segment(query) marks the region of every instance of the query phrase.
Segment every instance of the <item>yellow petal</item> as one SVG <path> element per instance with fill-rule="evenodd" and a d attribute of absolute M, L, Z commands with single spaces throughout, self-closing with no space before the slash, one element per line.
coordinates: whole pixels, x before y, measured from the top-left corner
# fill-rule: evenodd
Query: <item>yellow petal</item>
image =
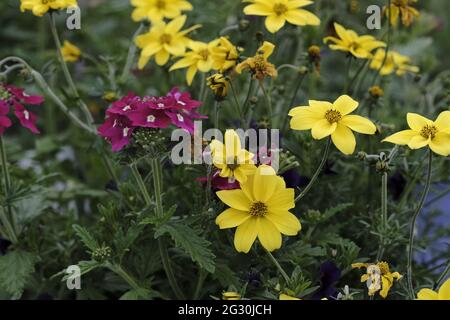
<path fill-rule="evenodd" d="M 197 72 L 197 68 L 194 64 L 194 66 L 189 67 L 186 73 L 186 78 L 188 85 L 191 85 L 195 76 Z"/>
<path fill-rule="evenodd" d="M 348 155 L 353 154 L 354 151 L 356 147 L 356 142 L 355 137 L 352 131 L 347 127 L 343 125 L 339 124 L 338 125 L 336 129 L 332 134 L 331 136 L 334 144 L 337 148 L 339 150 L 344 154 Z"/>
<path fill-rule="evenodd" d="M 268 15 L 272 14 L 272 8 L 263 3 L 255 3 L 245 7 L 243 11 L 247 15 L 270 16 Z"/>
<path fill-rule="evenodd" d="M 341 25 L 337 23 L 334 23 L 334 27 L 337 34 L 340 38 L 346 42 L 352 42 L 352 40 L 347 33 L 347 30 Z"/>
<path fill-rule="evenodd" d="M 369 280 L 370 276 L 367 274 L 363 274 L 361 277 L 360 281 L 363 282 L 367 282 L 365 281 Z"/>
<path fill-rule="evenodd" d="M 171 34 L 175 34 L 181 30 L 186 21 L 186 15 L 182 15 L 178 17 L 169 22 L 166 27 L 166 32 Z"/>
<path fill-rule="evenodd" d="M 242 224 L 237 227 L 234 238 L 234 244 L 237 251 L 240 252 L 248 253 L 258 234 L 257 218 L 251 217 L 246 221 Z"/>
<path fill-rule="evenodd" d="M 343 115 L 343 116 L 348 114 L 352 112 L 358 107 L 359 103 L 347 95 L 342 95 L 333 103 L 333 107 Z"/>
<path fill-rule="evenodd" d="M 439 295 L 439 300 L 450 300 L 450 278 L 446 280 L 441 286 L 438 293 Z"/>
<path fill-rule="evenodd" d="M 334 123 L 330 124 L 328 120 L 324 119 L 320 120 L 321 121 L 316 122 L 312 128 L 312 134 L 313 138 L 319 140 L 330 135 L 335 131 L 337 127 L 337 123 Z"/>
<path fill-rule="evenodd" d="M 257 172 L 254 176 L 253 193 L 256 201 L 260 201 L 264 203 L 272 196 L 275 190 L 277 182 L 277 179 L 282 179 L 274 175 L 262 175 Z"/>
<path fill-rule="evenodd" d="M 286 211 L 291 209 L 295 207 L 295 203 L 294 200 L 295 196 L 295 192 L 293 188 L 290 188 L 286 189 L 276 190 L 276 191 L 272 197 L 266 203 L 269 209 L 269 210 L 276 211 Z"/>
<path fill-rule="evenodd" d="M 423 128 L 425 126 L 429 124 L 430 124 L 431 121 L 428 119 L 418 114 L 414 113 L 408 113 L 407 116 L 407 121 L 410 128 L 415 131 L 420 132 Z"/>
<path fill-rule="evenodd" d="M 353 269 L 358 268 L 358 269 L 363 268 L 367 268 L 369 264 L 367 263 L 355 263 L 351 264 L 351 266 Z"/>
<path fill-rule="evenodd" d="M 162 49 L 156 54 L 155 58 L 156 62 L 159 66 L 163 66 L 164 65 L 168 62 L 170 55 L 166 50 Z"/>
<path fill-rule="evenodd" d="M 420 135 L 417 135 L 413 137 L 408 144 L 408 147 L 414 150 L 415 149 L 419 149 L 426 146 L 430 143 L 431 140 Z"/>
<path fill-rule="evenodd" d="M 228 129 L 225 133 L 225 139 L 226 156 L 229 157 L 237 157 L 238 154 L 241 149 L 241 144 L 239 136 L 234 130 Z"/>
<path fill-rule="evenodd" d="M 280 294 L 279 299 L 280 300 L 303 300 L 295 297 L 294 297 L 284 294 Z"/>
<path fill-rule="evenodd" d="M 261 244 L 266 250 L 271 251 L 277 250 L 281 247 L 282 241 L 281 233 L 271 221 L 263 217 L 257 218 L 258 234 L 258 238 Z"/>
<path fill-rule="evenodd" d="M 450 134 L 441 132 L 438 132 L 435 136 L 430 142 L 429 145 L 432 151 L 439 155 L 446 157 L 450 154 Z"/>
<path fill-rule="evenodd" d="M 312 128 L 315 124 L 324 118 L 317 113 L 310 110 L 313 108 L 307 107 L 298 107 L 292 109 L 289 114 L 293 117 L 290 122 L 290 127 L 294 130 L 308 130 Z"/>
<path fill-rule="evenodd" d="M 381 277 L 382 283 L 382 289 L 379 293 L 381 297 L 386 298 L 389 292 L 391 287 L 392 287 L 392 283 L 387 277 L 383 276 Z"/>
<path fill-rule="evenodd" d="M 412 130 L 403 130 L 385 138 L 382 142 L 388 142 L 400 145 L 406 145 L 410 142 L 412 138 L 418 135 L 418 133 Z"/>
<path fill-rule="evenodd" d="M 356 115 L 348 115 L 343 117 L 343 118 L 339 123 L 344 125 L 348 127 L 352 130 L 363 134 L 375 134 L 376 130 L 377 130 L 376 127 L 370 120 L 360 116 Z"/>
<path fill-rule="evenodd" d="M 230 207 L 239 210 L 248 212 L 250 208 L 251 204 L 249 199 L 246 196 L 242 190 L 221 190 L 223 191 L 218 191 L 216 194 L 222 202 L 223 202 Z"/>
<path fill-rule="evenodd" d="M 275 33 L 281 29 L 284 25 L 286 21 L 283 16 L 280 15 L 280 16 L 273 14 L 269 16 L 268 16 L 265 21 L 265 25 L 268 31 L 272 33 Z"/>
<path fill-rule="evenodd" d="M 263 45 L 258 49 L 258 53 L 262 52 L 264 57 L 266 59 L 271 56 L 274 50 L 275 46 L 275 45 L 270 42 L 266 41 L 264 41 Z"/>
<path fill-rule="evenodd" d="M 296 216 L 286 210 L 284 213 L 275 213 L 271 212 L 264 217 L 269 220 L 277 227 L 278 231 L 284 234 L 290 236 L 296 236 L 301 229 L 301 224 L 299 220 Z"/>
<path fill-rule="evenodd" d="M 246 212 L 238 210 L 231 208 L 224 210 L 220 215 L 217 216 L 215 221 L 217 225 L 219 225 L 220 229 L 233 228 L 243 223 L 252 216 Z"/>
<path fill-rule="evenodd" d="M 440 131 L 445 131 L 450 130 L 450 111 L 445 111 L 441 113 L 440 114 L 436 120 L 435 123 L 436 128 Z M 448 132 L 449 134 L 450 132 L 450 131 Z"/>
<path fill-rule="evenodd" d="M 439 300 L 439 294 L 434 291 L 430 289 L 426 288 L 420 290 L 417 295 L 418 300 Z"/>
<path fill-rule="evenodd" d="M 287 21 L 292 24 L 302 26 L 307 25 L 311 25 L 316 26 L 320 25 L 320 20 L 317 16 L 310 12 L 306 10 L 298 9 L 300 10 L 289 10 L 286 14 L 285 16 Z"/>

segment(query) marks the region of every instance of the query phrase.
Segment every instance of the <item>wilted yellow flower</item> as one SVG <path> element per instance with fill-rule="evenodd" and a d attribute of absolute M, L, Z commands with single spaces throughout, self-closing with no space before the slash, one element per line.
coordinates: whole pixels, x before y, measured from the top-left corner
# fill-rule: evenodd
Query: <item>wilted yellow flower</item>
<path fill-rule="evenodd" d="M 394 72 L 399 76 L 401 76 L 408 72 L 416 73 L 419 72 L 419 67 L 410 65 L 411 60 L 409 57 L 402 55 L 397 52 L 389 50 L 385 61 L 386 50 L 382 49 L 378 49 L 372 59 L 370 65 L 371 69 L 379 70 L 381 75 L 388 75 Z M 383 67 L 380 69 L 383 64 Z"/>
<path fill-rule="evenodd" d="M 269 32 L 274 33 L 278 31 L 288 22 L 294 25 L 304 26 L 305 25 L 313 25 L 315 26 L 320 25 L 320 20 L 317 16 L 310 12 L 301 8 L 309 5 L 313 3 L 313 1 L 303 0 L 253 0 L 243 2 L 252 2 L 244 8 L 244 14 L 249 15 L 266 16 L 265 25 Z"/>
<path fill-rule="evenodd" d="M 341 25 L 337 23 L 334 23 L 334 27 L 337 34 L 339 38 L 334 37 L 330 36 L 324 38 L 324 43 L 331 41 L 335 43 L 328 46 L 332 49 L 343 51 L 351 53 L 354 57 L 363 59 L 367 59 L 372 57 L 371 52 L 376 49 L 381 47 L 385 47 L 386 45 L 384 42 L 376 40 L 373 36 L 367 35 L 360 36 L 354 31 L 350 29 L 346 29 Z"/>
<path fill-rule="evenodd" d="M 165 18 L 169 19 L 173 19 L 181 15 L 181 11 L 189 11 L 193 9 L 192 5 L 188 1 L 182 0 L 131 0 L 131 3 L 135 8 L 132 14 L 132 19 L 135 21 L 140 21 L 146 19 L 150 20 L 153 23 L 160 22 Z"/>
<path fill-rule="evenodd" d="M 21 0 L 21 4 L 20 9 L 23 12 L 30 9 L 35 16 L 42 16 L 50 10 L 56 10 L 65 9 L 69 7 L 77 6 L 77 0 Z"/>
<path fill-rule="evenodd" d="M 320 73 L 320 69 L 321 53 L 321 49 L 319 46 L 313 45 L 312 45 L 307 50 L 310 62 L 314 65 L 315 69 L 318 73 Z"/>
<path fill-rule="evenodd" d="M 233 130 L 226 130 L 224 140 L 224 144 L 218 140 L 213 140 L 210 145 L 211 152 L 213 163 L 217 168 L 221 169 L 220 176 L 224 178 L 227 178 L 232 181 L 235 179 L 239 182 L 242 183 L 246 182 L 247 176 L 253 174 L 256 169 L 253 159 L 254 155 L 245 149 L 242 149 L 240 139 L 237 133 Z"/>
<path fill-rule="evenodd" d="M 64 61 L 70 62 L 74 62 L 78 61 L 81 55 L 81 50 L 76 46 L 69 42 L 70 41 L 65 40 L 63 45 L 61 49 L 61 52 L 63 56 Z"/>
<path fill-rule="evenodd" d="M 419 11 L 412 7 L 411 5 L 417 2 L 417 0 L 393 0 L 389 9 L 386 5 L 383 9 L 384 14 L 389 18 L 390 15 L 390 21 L 392 25 L 396 26 L 398 23 L 399 17 L 401 17 L 402 24 L 405 26 L 410 26 L 415 18 L 419 17 L 420 14 Z M 391 13 L 388 12 L 391 11 Z"/>
<path fill-rule="evenodd" d="M 390 136 L 383 140 L 383 142 L 388 142 L 400 145 L 408 145 L 409 148 L 413 149 L 417 149 L 429 146 L 430 149 L 437 154 L 445 157 L 450 154 L 450 111 L 444 111 L 437 117 L 436 121 L 432 121 L 418 114 L 412 113 L 407 113 L 407 122 L 411 130 L 404 130 Z"/>
<path fill-rule="evenodd" d="M 381 297 L 386 298 L 395 280 L 399 280 L 403 277 L 397 272 L 390 272 L 389 265 L 387 262 L 379 262 L 375 264 L 365 263 L 356 263 L 352 264 L 352 268 L 366 268 L 367 273 L 361 276 L 361 282 L 366 282 L 369 290 L 368 292 L 369 296 L 375 295 L 378 291 Z"/>
<path fill-rule="evenodd" d="M 216 99 L 220 100 L 227 96 L 229 83 L 225 76 L 219 73 L 217 73 L 207 78 L 207 83 L 208 87 L 212 90 L 216 97 Z"/>
<path fill-rule="evenodd" d="M 178 17 L 166 24 L 166 23 L 162 21 L 154 24 L 148 33 L 137 36 L 135 40 L 136 46 L 142 49 L 138 65 L 139 69 L 143 69 L 153 55 L 155 57 L 156 63 L 161 66 L 167 63 L 171 55 L 176 56 L 180 56 L 184 54 L 188 45 L 191 40 L 186 35 L 190 32 L 202 26 L 198 25 L 195 25 L 185 30 L 181 30 L 187 20 L 185 15 Z"/>
<path fill-rule="evenodd" d="M 239 300 L 241 299 L 241 295 L 239 293 L 230 291 L 231 292 L 223 292 L 222 295 L 222 300 Z"/>
<path fill-rule="evenodd" d="M 364 134 L 375 134 L 376 130 L 376 126 L 369 120 L 359 115 L 349 115 L 358 108 L 359 103 L 346 94 L 337 99 L 334 103 L 323 101 L 319 101 L 309 100 L 309 106 L 302 106 L 291 109 L 288 115 L 292 117 L 290 125 L 293 130 L 311 130 L 313 138 L 319 140 L 331 135 L 332 142 L 341 152 L 348 155 L 353 153 L 356 147 L 356 141 L 352 130 Z"/>
<path fill-rule="evenodd" d="M 236 66 L 236 72 L 240 74 L 245 70 L 249 69 L 255 79 L 262 80 L 266 77 L 277 77 L 277 71 L 274 65 L 266 60 L 272 55 L 275 45 L 269 42 L 265 41 L 261 47 L 257 51 L 256 56 L 248 58 L 244 61 Z"/>
<path fill-rule="evenodd" d="M 191 41 L 188 46 L 192 50 L 185 53 L 182 58 L 175 63 L 170 69 L 171 71 L 183 68 L 188 68 L 186 75 L 187 84 L 191 85 L 193 80 L 195 76 L 198 71 L 205 73 L 210 71 L 212 69 L 213 65 L 212 49 L 218 45 L 219 40 L 215 40 L 208 43 L 201 42 L 197 41 Z"/>
<path fill-rule="evenodd" d="M 449 278 L 442 284 L 438 292 L 436 292 L 432 290 L 427 288 L 423 289 L 421 289 L 417 295 L 417 300 L 450 300 L 450 278 Z"/>
<path fill-rule="evenodd" d="M 292 236 L 296 236 L 301 229 L 301 223 L 296 216 L 288 211 L 295 207 L 294 198 L 294 189 L 287 188 L 283 179 L 275 174 L 275 171 L 270 166 L 264 165 L 259 166 L 254 175 L 249 176 L 246 183 L 240 183 L 241 189 L 233 190 L 223 190 L 216 193 L 220 200 L 230 207 L 219 215 L 216 219 L 216 223 L 222 229 L 233 228 L 237 227 L 234 238 L 234 246 L 238 252 L 248 253 L 254 241 L 258 238 L 261 245 L 268 251 L 273 251 L 280 248 L 282 243 L 282 239 L 281 234 Z"/>
<path fill-rule="evenodd" d="M 382 88 L 378 86 L 373 86 L 368 89 L 369 93 L 373 98 L 377 99 L 384 96 L 384 92 Z"/>
<path fill-rule="evenodd" d="M 225 37 L 220 37 L 218 46 L 212 49 L 213 57 L 213 69 L 217 70 L 223 73 L 234 67 L 236 65 L 239 55 L 238 49 Z"/>

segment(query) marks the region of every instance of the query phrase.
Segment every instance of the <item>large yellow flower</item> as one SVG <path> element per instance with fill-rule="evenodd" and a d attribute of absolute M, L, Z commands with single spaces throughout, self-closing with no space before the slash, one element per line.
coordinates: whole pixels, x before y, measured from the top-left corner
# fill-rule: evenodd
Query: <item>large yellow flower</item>
<path fill-rule="evenodd" d="M 356 263 L 352 264 L 352 268 L 366 268 L 366 274 L 362 275 L 361 282 L 367 282 L 368 292 L 369 296 L 375 295 L 378 291 L 381 297 L 386 298 L 395 280 L 399 281 L 402 277 L 401 273 L 395 272 L 390 272 L 389 266 L 387 262 L 379 262 L 375 264 L 365 263 Z"/>
<path fill-rule="evenodd" d="M 313 25 L 315 26 L 320 25 L 320 20 L 317 16 L 310 12 L 301 8 L 309 5 L 313 3 L 313 1 L 303 0 L 255 0 L 251 1 L 243 1 L 246 2 L 252 2 L 244 8 L 244 13 L 247 15 L 267 16 L 265 23 L 266 27 L 269 32 L 274 33 L 280 30 L 285 25 L 286 21 L 294 25 L 298 25 L 302 26 L 307 25 Z"/>
<path fill-rule="evenodd" d="M 420 300 L 450 300 L 450 278 L 449 278 L 442 284 L 438 292 L 436 292 L 432 290 L 427 288 L 421 289 L 417 295 L 417 299 Z"/>
<path fill-rule="evenodd" d="M 383 140 L 383 142 L 388 142 L 400 145 L 408 145 L 409 148 L 413 149 L 417 149 L 429 146 L 430 149 L 437 154 L 445 157 L 450 154 L 450 111 L 444 111 L 437 117 L 436 121 L 432 121 L 418 114 L 412 113 L 407 113 L 407 122 L 411 130 L 404 130 L 390 136 Z"/>
<path fill-rule="evenodd" d="M 63 45 L 61 49 L 61 52 L 63 56 L 64 61 L 70 62 L 74 62 L 78 61 L 81 55 L 81 51 L 78 47 L 66 40 L 65 40 Z"/>
<path fill-rule="evenodd" d="M 186 16 L 183 15 L 167 23 L 161 21 L 153 25 L 148 33 L 143 34 L 136 37 L 135 42 L 138 47 L 142 49 L 138 65 L 141 70 L 146 65 L 152 56 L 155 56 L 156 63 L 161 66 L 167 63 L 171 55 L 176 56 L 180 56 L 184 54 L 188 45 L 191 40 L 186 35 L 190 32 L 202 26 L 199 25 L 193 26 L 185 30 L 181 30 L 186 21 Z"/>
<path fill-rule="evenodd" d="M 269 42 L 265 41 L 261 47 L 257 51 L 256 56 L 248 58 L 244 61 L 236 66 L 236 72 L 241 74 L 243 70 L 249 69 L 255 79 L 262 80 L 267 76 L 270 77 L 277 77 L 277 71 L 274 65 L 267 60 L 272 54 L 274 50 L 275 45 Z"/>
<path fill-rule="evenodd" d="M 191 41 L 188 46 L 192 50 L 185 53 L 183 57 L 174 64 L 170 69 L 171 71 L 183 68 L 188 68 L 186 75 L 187 84 L 191 85 L 193 80 L 195 76 L 198 71 L 205 73 L 210 71 L 212 69 L 213 65 L 212 49 L 218 45 L 219 40 L 215 40 L 208 43 L 201 42 L 197 41 Z"/>
<path fill-rule="evenodd" d="M 346 29 L 341 25 L 337 23 L 334 23 L 334 27 L 338 38 L 331 36 L 324 38 L 324 43 L 331 41 L 335 43 L 328 46 L 332 49 L 343 51 L 351 53 L 354 57 L 363 59 L 367 59 L 372 57 L 371 52 L 376 49 L 381 47 L 385 47 L 386 45 L 384 42 L 376 40 L 373 36 L 367 35 L 360 36 L 354 31 L 350 29 Z"/>
<path fill-rule="evenodd" d="M 291 109 L 289 115 L 293 117 L 290 123 L 291 128 L 295 130 L 308 130 L 312 129 L 312 137 L 319 140 L 331 135 L 331 138 L 335 146 L 343 153 L 348 155 L 354 152 L 356 145 L 355 137 L 352 130 L 363 134 L 375 134 L 376 130 L 376 126 L 369 120 L 363 117 L 349 114 L 358 108 L 359 103 L 347 95 L 343 95 L 337 99 L 334 103 L 323 101 L 319 101 L 309 100 L 309 106 L 302 106 Z"/>
<path fill-rule="evenodd" d="M 239 53 L 237 48 L 225 37 L 220 37 L 218 46 L 212 49 L 213 57 L 213 69 L 218 70 L 222 73 L 227 71 L 235 66 L 239 57 Z"/>
<path fill-rule="evenodd" d="M 182 11 L 189 11 L 193 9 L 192 5 L 188 1 L 182 0 L 131 0 L 131 4 L 136 7 L 132 14 L 132 19 L 135 21 L 140 21 L 146 19 L 150 20 L 153 23 L 160 22 L 165 18 L 172 19 L 180 16 Z"/>
<path fill-rule="evenodd" d="M 236 180 L 241 183 L 246 182 L 248 175 L 254 174 L 256 168 L 253 159 L 254 155 L 245 149 L 242 149 L 240 139 L 237 133 L 233 130 L 226 130 L 224 139 L 225 144 L 224 144 L 218 140 L 213 140 L 210 145 L 213 163 L 217 168 L 221 169 L 220 176 L 224 178 L 229 178 L 230 181 Z"/>
<path fill-rule="evenodd" d="M 417 2 L 417 0 L 392 0 L 391 4 L 390 9 L 386 6 L 382 9 L 388 19 L 390 15 L 390 20 L 391 24 L 396 26 L 398 23 L 399 17 L 401 17 L 402 24 L 405 26 L 410 26 L 415 18 L 419 17 L 420 14 L 418 10 L 417 10 L 410 5 Z"/>
<path fill-rule="evenodd" d="M 387 75 L 391 74 L 395 72 L 399 76 L 401 76 L 408 72 L 416 73 L 419 72 L 419 68 L 410 64 L 412 60 L 407 56 L 402 55 L 395 51 L 389 51 L 385 60 L 386 51 L 383 49 L 378 49 L 372 59 L 370 66 L 372 69 L 379 70 L 381 75 Z M 383 64 L 383 66 L 380 71 L 380 69 Z"/>
<path fill-rule="evenodd" d="M 23 12 L 30 9 L 35 16 L 42 16 L 50 10 L 56 10 L 65 9 L 69 7 L 77 6 L 77 0 L 21 0 L 21 4 L 20 9 Z"/>
<path fill-rule="evenodd" d="M 248 253 L 252 245 L 257 237 L 263 247 L 270 252 L 280 248 L 282 243 L 282 239 L 281 234 L 292 236 L 296 236 L 301 229 L 301 223 L 296 216 L 288 211 L 295 207 L 294 198 L 294 189 L 287 188 L 283 179 L 275 174 L 275 171 L 270 166 L 262 165 L 257 170 L 254 175 L 248 177 L 247 183 L 240 183 L 241 189 L 233 190 L 227 190 L 216 192 L 219 199 L 230 207 L 219 215 L 216 219 L 216 223 L 222 229 L 237 227 L 234 238 L 234 244 L 237 251 L 240 252 Z"/>

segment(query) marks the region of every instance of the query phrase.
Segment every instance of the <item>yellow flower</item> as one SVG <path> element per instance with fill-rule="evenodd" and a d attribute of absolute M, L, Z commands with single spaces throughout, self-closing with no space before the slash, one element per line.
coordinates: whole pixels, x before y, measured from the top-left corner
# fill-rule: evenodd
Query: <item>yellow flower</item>
<path fill-rule="evenodd" d="M 282 239 L 281 234 L 292 236 L 296 236 L 301 229 L 301 223 L 296 216 L 288 211 L 295 207 L 294 198 L 294 189 L 287 188 L 283 179 L 276 175 L 272 167 L 265 165 L 259 166 L 254 175 L 248 176 L 247 183 L 240 183 L 241 189 L 233 190 L 223 190 L 216 193 L 220 200 L 230 207 L 219 215 L 216 219 L 216 224 L 222 229 L 237 227 L 234 238 L 234 246 L 238 252 L 248 253 L 252 245 L 257 237 L 263 247 L 270 252 L 280 248 L 282 243 Z"/>
<path fill-rule="evenodd" d="M 450 111 L 443 111 L 434 122 L 418 114 L 412 113 L 407 113 L 407 122 L 411 130 L 404 130 L 390 136 L 383 140 L 383 142 L 388 142 L 400 145 L 408 145 L 409 148 L 414 149 L 419 149 L 423 147 L 429 146 L 430 149 L 437 154 L 445 157 L 450 154 Z"/>
<path fill-rule="evenodd" d="M 293 117 L 290 123 L 291 128 L 295 130 L 308 130 L 312 129 L 312 138 L 319 140 L 331 135 L 332 142 L 341 152 L 348 155 L 354 152 L 356 145 L 355 137 L 352 130 L 363 134 L 375 134 L 376 130 L 376 126 L 369 120 L 363 117 L 349 114 L 357 109 L 359 103 L 346 94 L 337 99 L 334 103 L 323 101 L 319 101 L 309 100 L 309 106 L 302 106 L 291 109 L 289 115 Z"/>
<path fill-rule="evenodd" d="M 252 159 L 254 155 L 241 147 L 240 139 L 237 133 L 233 130 L 226 130 L 224 139 L 225 144 L 217 140 L 213 140 L 210 145 L 213 163 L 217 168 L 221 169 L 220 176 L 224 178 L 229 178 L 230 181 L 234 181 L 234 179 L 241 183 L 246 182 L 247 176 L 252 174 L 255 172 L 256 168 Z"/>
<path fill-rule="evenodd" d="M 411 60 L 409 57 L 402 55 L 397 52 L 390 50 L 385 60 L 386 51 L 383 49 L 378 49 L 372 59 L 370 66 L 372 69 L 379 70 L 381 75 L 388 75 L 394 72 L 399 76 L 401 76 L 408 72 L 416 73 L 419 72 L 419 68 L 415 66 L 410 65 Z M 380 71 L 380 69 L 383 64 L 383 66 Z"/>
<path fill-rule="evenodd" d="M 417 0 L 392 0 L 392 5 L 391 3 L 390 9 L 386 6 L 382 9 L 388 19 L 390 15 L 391 24 L 397 26 L 399 17 L 401 17 L 402 24 L 405 26 L 410 26 L 415 18 L 419 17 L 420 14 L 418 10 L 417 10 L 410 5 L 417 2 Z M 391 11 L 391 13 L 388 12 Z"/>
<path fill-rule="evenodd" d="M 450 300 L 450 278 L 449 278 L 442 284 L 438 292 L 436 292 L 432 290 L 427 288 L 423 289 L 420 290 L 417 296 L 418 301 L 419 300 Z"/>
<path fill-rule="evenodd" d="M 366 268 L 367 273 L 361 276 L 361 282 L 366 282 L 369 290 L 368 292 L 369 296 L 375 295 L 378 291 L 381 297 L 386 298 L 395 280 L 399 280 L 403 277 L 397 272 L 390 273 L 388 262 L 379 262 L 375 264 L 365 263 L 357 263 L 351 264 L 352 268 Z"/>
<path fill-rule="evenodd" d="M 193 80 L 195 76 L 198 71 L 205 73 L 211 71 L 213 64 L 212 49 L 218 45 L 219 40 L 215 40 L 208 43 L 205 43 L 197 41 L 191 41 L 188 46 L 192 50 L 188 52 L 170 68 L 170 72 L 171 71 L 183 68 L 188 68 L 186 75 L 187 84 L 191 85 Z"/>
<path fill-rule="evenodd" d="M 301 8 L 309 5 L 313 3 L 313 1 L 303 0 L 254 0 L 244 8 L 244 14 L 249 15 L 266 16 L 265 25 L 269 32 L 274 33 L 280 30 L 285 25 L 286 21 L 294 25 L 304 26 L 305 25 L 313 25 L 315 26 L 320 25 L 320 20 L 317 16 L 310 12 Z"/>
<path fill-rule="evenodd" d="M 283 294 L 283 293 L 279 295 L 279 300 L 302 300 L 302 299 L 290 296 L 286 294 Z"/>
<path fill-rule="evenodd" d="M 377 86 L 371 86 L 368 91 L 371 97 L 374 97 L 372 98 L 376 99 L 380 98 L 384 96 L 384 91 L 381 87 Z"/>
<path fill-rule="evenodd" d="M 229 83 L 225 76 L 219 73 L 217 73 L 207 78 L 207 83 L 208 87 L 212 90 L 216 97 L 216 99 L 220 100 L 227 96 Z"/>
<path fill-rule="evenodd" d="M 351 53 L 354 57 L 363 59 L 367 59 L 372 57 L 371 53 L 374 49 L 387 46 L 384 42 L 376 40 L 373 36 L 367 35 L 359 36 L 354 30 L 346 29 L 338 23 L 334 23 L 334 27 L 338 38 L 331 36 L 324 38 L 324 43 L 331 41 L 335 43 L 328 46 L 332 49 L 343 51 Z"/>
<path fill-rule="evenodd" d="M 222 295 L 222 300 L 241 300 L 241 295 L 239 293 L 230 291 L 232 292 L 223 292 Z"/>
<path fill-rule="evenodd" d="M 220 37 L 218 46 L 212 49 L 213 57 L 213 69 L 218 70 L 223 73 L 232 68 L 236 65 L 239 55 L 238 49 L 225 37 Z"/>
<path fill-rule="evenodd" d="M 171 55 L 176 56 L 180 56 L 184 54 L 187 46 L 191 40 L 186 35 L 190 32 L 202 26 L 196 25 L 185 30 L 181 31 L 186 21 L 186 16 L 182 16 L 178 17 L 166 24 L 166 23 L 162 21 L 154 24 L 148 33 L 137 36 L 135 40 L 136 46 L 142 49 L 138 65 L 139 69 L 143 69 L 153 55 L 155 57 L 156 63 L 161 66 L 167 63 Z"/>
<path fill-rule="evenodd" d="M 65 40 L 63 45 L 61 49 L 61 52 L 63 56 L 64 61 L 70 62 L 74 62 L 78 61 L 81 55 L 81 50 L 76 46 L 69 42 L 70 41 Z"/>
<path fill-rule="evenodd" d="M 64 9 L 70 7 L 77 6 L 77 0 L 21 0 L 21 4 L 20 9 L 23 12 L 30 9 L 35 16 L 42 16 L 50 10 L 57 10 Z"/>
<path fill-rule="evenodd" d="M 131 3 L 135 8 L 132 14 L 132 19 L 135 21 L 139 21 L 147 19 L 154 23 L 162 21 L 164 18 L 173 19 L 181 15 L 181 11 L 189 11 L 193 9 L 192 5 L 188 1 L 182 0 L 131 0 Z"/>
<path fill-rule="evenodd" d="M 244 61 L 236 66 L 236 72 L 241 74 L 243 70 L 249 69 L 255 79 L 262 80 L 266 77 L 277 77 L 277 71 L 274 65 L 268 62 L 268 58 L 272 55 L 275 45 L 269 42 L 265 41 L 261 47 L 257 51 L 256 56 L 248 58 Z"/>

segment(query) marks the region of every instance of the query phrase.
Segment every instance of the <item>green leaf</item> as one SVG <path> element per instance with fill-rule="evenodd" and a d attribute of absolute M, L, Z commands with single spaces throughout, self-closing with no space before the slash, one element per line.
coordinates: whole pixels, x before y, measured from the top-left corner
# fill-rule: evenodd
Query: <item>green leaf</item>
<path fill-rule="evenodd" d="M 147 299 L 151 298 L 151 291 L 147 289 L 139 289 L 135 290 L 132 290 L 128 291 L 119 298 L 121 300 L 149 300 Z"/>
<path fill-rule="evenodd" d="M 79 261 L 77 265 L 80 269 L 80 276 L 84 275 L 92 271 L 97 268 L 102 267 L 104 267 L 104 264 L 100 262 L 94 260 L 90 260 L 88 261 Z M 64 276 L 61 281 L 66 281 L 70 276 L 71 275 L 66 273 L 66 269 L 64 269 L 64 270 L 53 276 L 52 278 L 57 275 L 61 275 L 64 274 Z"/>
<path fill-rule="evenodd" d="M 10 294 L 11 294 L 13 299 L 19 299 L 22 295 L 25 286 L 31 275 L 35 270 L 35 264 L 39 261 L 39 257 L 34 254 L 24 251 L 19 250 L 15 251 L 12 251 L 5 255 L 0 257 L 0 287 Z"/>
<path fill-rule="evenodd" d="M 99 247 L 98 243 L 95 239 L 85 228 L 78 225 L 73 225 L 74 230 L 77 235 L 88 249 L 92 251 L 92 252 Z"/>
<path fill-rule="evenodd" d="M 190 255 L 191 259 L 199 264 L 203 268 L 213 274 L 215 270 L 215 256 L 209 248 L 211 243 L 198 235 L 198 232 L 186 225 L 181 223 L 166 223 L 155 230 L 155 239 L 160 237 L 165 234 L 168 233 L 174 241 L 177 247 L 183 249 L 186 253 Z"/>
<path fill-rule="evenodd" d="M 170 220 L 177 208 L 177 205 L 174 205 L 168 209 L 161 218 L 152 213 L 149 217 L 144 217 L 140 223 L 140 224 L 145 225 L 151 224 L 154 225 L 158 226 L 163 224 Z"/>

